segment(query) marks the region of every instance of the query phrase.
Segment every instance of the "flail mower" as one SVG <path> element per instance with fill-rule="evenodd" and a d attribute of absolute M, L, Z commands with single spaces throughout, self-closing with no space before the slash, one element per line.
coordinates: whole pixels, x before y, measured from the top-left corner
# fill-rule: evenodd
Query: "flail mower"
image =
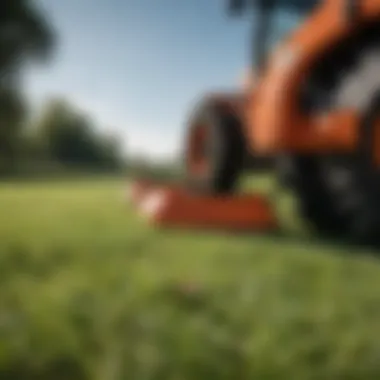
<path fill-rule="evenodd" d="M 171 220 L 174 224 L 188 220 L 211 224 L 218 220 L 221 224 L 241 227 L 250 223 L 255 228 L 273 228 L 276 224 L 275 215 L 265 199 L 252 196 L 251 202 L 236 193 L 237 181 L 243 170 L 256 167 L 251 163 L 262 158 L 272 160 L 274 173 L 295 195 L 301 216 L 319 234 L 367 243 L 380 243 L 380 0 L 229 0 L 230 10 L 234 15 L 250 13 L 254 19 L 253 44 L 253 61 L 245 87 L 233 93 L 211 93 L 204 96 L 190 116 L 187 127 L 184 151 L 185 161 L 185 190 L 168 190 L 161 188 L 161 198 L 156 194 L 148 199 L 160 222 L 165 223 L 165 211 L 172 206 Z"/>

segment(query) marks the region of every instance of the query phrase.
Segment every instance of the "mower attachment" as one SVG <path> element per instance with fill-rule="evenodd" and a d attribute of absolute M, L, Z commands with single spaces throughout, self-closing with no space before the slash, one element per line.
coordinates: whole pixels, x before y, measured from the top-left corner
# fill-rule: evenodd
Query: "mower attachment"
<path fill-rule="evenodd" d="M 136 181 L 131 185 L 129 197 L 131 201 L 148 221 L 159 227 L 174 227 L 195 228 L 241 232 L 270 232 L 278 229 L 278 224 L 275 214 L 269 202 L 263 196 L 250 194 L 237 194 L 230 196 L 205 196 L 191 194 L 177 185 L 159 185 L 145 181 Z"/>

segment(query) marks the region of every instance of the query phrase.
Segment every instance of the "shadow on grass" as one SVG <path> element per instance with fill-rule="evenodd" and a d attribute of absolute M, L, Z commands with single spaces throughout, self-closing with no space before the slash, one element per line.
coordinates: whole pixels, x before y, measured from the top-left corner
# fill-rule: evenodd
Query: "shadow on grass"
<path fill-rule="evenodd" d="M 299 245 L 307 246 L 313 249 L 317 248 L 322 250 L 335 251 L 342 254 L 363 255 L 368 255 L 380 258 L 380 245 L 372 244 L 359 243 L 342 239 L 307 235 L 300 233 L 299 234 L 279 231 L 281 232 L 270 233 L 259 235 L 253 235 L 254 237 L 263 241 L 274 242 L 284 245 Z"/>
<path fill-rule="evenodd" d="M 197 236 L 227 236 L 238 238 L 251 242 L 253 246 L 256 243 L 280 246 L 285 248 L 300 247 L 310 248 L 313 252 L 317 251 L 325 251 L 338 256 L 349 255 L 360 257 L 366 256 L 380 259 L 380 246 L 373 244 L 356 243 L 352 241 L 335 238 L 322 237 L 315 235 L 306 233 L 302 231 L 287 231 L 286 229 L 267 232 L 251 231 L 233 231 L 226 229 L 207 227 L 177 227 L 171 226 L 160 229 L 171 232 L 190 234 L 197 234 Z"/>

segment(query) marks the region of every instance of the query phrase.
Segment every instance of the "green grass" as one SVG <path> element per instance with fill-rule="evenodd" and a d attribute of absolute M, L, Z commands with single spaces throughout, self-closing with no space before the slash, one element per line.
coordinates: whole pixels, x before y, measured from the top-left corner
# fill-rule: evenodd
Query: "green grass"
<path fill-rule="evenodd" d="M 289 237 L 232 236 L 186 231 L 157 231 L 146 225 L 124 201 L 125 182 L 107 179 L 86 181 L 18 184 L 2 184 L 0 190 L 0 379 L 22 379 L 176 380 L 223 379 L 380 379 L 380 262 L 368 252 L 348 252 L 346 248 L 308 241 L 303 234 Z M 295 232 L 300 224 L 291 213 L 289 200 L 280 201 L 281 214 L 289 232 Z M 261 181 L 257 187 L 267 188 Z"/>

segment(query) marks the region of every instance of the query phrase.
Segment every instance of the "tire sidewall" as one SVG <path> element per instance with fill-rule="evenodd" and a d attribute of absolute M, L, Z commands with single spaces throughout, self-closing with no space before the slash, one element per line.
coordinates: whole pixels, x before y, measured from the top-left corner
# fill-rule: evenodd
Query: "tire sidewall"
<path fill-rule="evenodd" d="M 239 170 L 242 165 L 243 150 L 243 139 L 239 130 L 237 121 L 232 114 L 225 111 L 212 101 L 208 100 L 197 106 L 191 118 L 186 130 L 184 159 L 186 168 L 185 183 L 188 188 L 197 192 L 208 193 L 227 193 L 232 192 L 235 186 Z M 201 123 L 207 130 L 207 149 L 208 171 L 206 176 L 199 177 L 190 172 L 188 168 L 189 146 L 189 142 L 194 129 Z M 240 135 L 240 139 L 236 137 Z"/>

